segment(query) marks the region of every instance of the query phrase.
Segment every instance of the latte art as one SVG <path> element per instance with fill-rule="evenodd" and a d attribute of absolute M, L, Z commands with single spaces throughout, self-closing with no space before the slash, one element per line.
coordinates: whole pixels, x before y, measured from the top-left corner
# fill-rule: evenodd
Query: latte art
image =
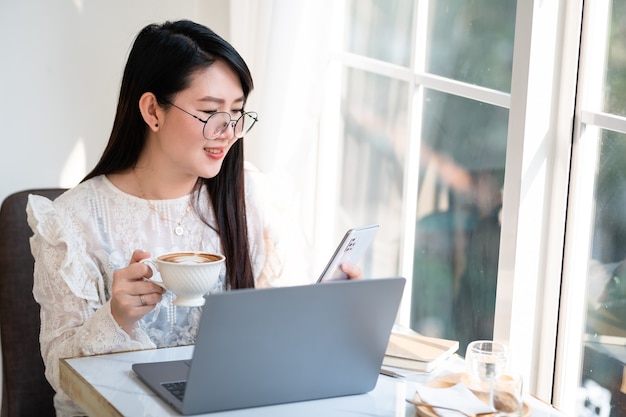
<path fill-rule="evenodd" d="M 154 281 L 151 277 L 147 279 L 173 293 L 175 297 L 173 304 L 179 306 L 192 307 L 204 305 L 205 300 L 204 296 L 214 289 L 223 288 L 220 278 L 220 271 L 222 270 L 225 257 L 219 254 L 188 251 L 186 252 L 176 252 L 163 254 L 157 258 L 148 258 L 140 261 L 152 269 Z"/>
<path fill-rule="evenodd" d="M 184 252 L 179 252 L 177 253 L 172 253 L 158 257 L 160 261 L 173 263 L 186 264 L 203 264 L 217 261 L 221 259 L 218 255 L 204 253 Z"/>

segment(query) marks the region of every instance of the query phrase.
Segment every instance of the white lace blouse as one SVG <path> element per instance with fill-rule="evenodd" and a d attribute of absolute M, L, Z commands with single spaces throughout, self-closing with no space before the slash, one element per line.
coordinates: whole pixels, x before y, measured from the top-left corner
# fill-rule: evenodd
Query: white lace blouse
<path fill-rule="evenodd" d="M 174 297 L 168 291 L 154 310 L 137 323 L 130 334 L 121 329 L 110 313 L 110 291 L 114 271 L 127 266 L 135 249 L 146 250 L 154 256 L 171 251 L 206 251 L 222 253 L 219 239 L 213 228 L 207 226 L 193 209 L 186 213 L 190 203 L 190 196 L 169 200 L 145 200 L 122 192 L 103 175 L 80 184 L 52 202 L 44 197 L 31 195 L 27 206 L 28 222 L 34 233 L 31 239 L 31 247 L 35 260 L 33 295 L 41 307 L 41 326 L 40 339 L 42 354 L 46 367 L 46 376 L 57 393 L 55 400 L 58 415 L 74 415 L 80 412 L 59 388 L 59 358 L 192 344 L 195 340 L 201 308 L 176 307 L 172 303 Z M 255 179 L 260 173 L 246 169 L 246 197 L 252 266 L 257 287 L 278 285 L 283 266 L 278 235 L 269 220 L 271 216 Z M 199 207 L 208 207 L 208 195 L 201 191 Z M 221 284 L 212 291 L 224 291 L 225 269 L 220 274 Z M 204 216 L 214 225 L 212 211 L 206 209 Z M 180 235 L 174 231 L 179 225 L 185 231 Z"/>

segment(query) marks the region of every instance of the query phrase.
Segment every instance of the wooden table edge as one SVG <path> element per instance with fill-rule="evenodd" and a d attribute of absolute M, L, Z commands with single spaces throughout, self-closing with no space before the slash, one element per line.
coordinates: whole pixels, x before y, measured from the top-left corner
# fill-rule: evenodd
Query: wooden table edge
<path fill-rule="evenodd" d="M 76 371 L 66 359 L 60 359 L 60 385 L 62 390 L 80 407 L 90 416 L 108 416 L 123 417 L 123 415 L 104 397 Z"/>

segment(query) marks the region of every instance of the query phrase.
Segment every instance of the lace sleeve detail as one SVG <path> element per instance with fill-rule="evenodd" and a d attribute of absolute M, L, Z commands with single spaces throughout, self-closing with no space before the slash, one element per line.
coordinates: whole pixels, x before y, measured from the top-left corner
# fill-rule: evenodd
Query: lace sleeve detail
<path fill-rule="evenodd" d="M 67 219 L 67 214 L 62 215 L 56 211 L 54 204 L 44 197 L 30 195 L 27 207 L 28 222 L 34 233 L 30 240 L 31 250 L 35 260 L 33 295 L 41 307 L 41 320 L 40 341 L 43 359 L 46 366 L 46 377 L 56 391 L 60 394 L 58 358 L 91 355 L 118 351 L 146 349 L 155 347 L 138 325 L 130 336 L 120 328 L 112 316 L 105 289 L 105 281 L 96 261 L 87 255 L 86 242 L 79 243 L 79 231 L 76 225 Z"/>

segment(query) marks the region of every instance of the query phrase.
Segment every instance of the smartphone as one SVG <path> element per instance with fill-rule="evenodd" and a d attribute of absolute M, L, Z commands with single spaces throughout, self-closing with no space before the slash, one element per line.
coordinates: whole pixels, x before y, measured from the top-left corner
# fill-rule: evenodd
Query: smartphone
<path fill-rule="evenodd" d="M 350 229 L 346 232 L 344 236 L 327 265 L 318 279 L 317 283 L 332 281 L 344 280 L 348 278 L 346 274 L 342 272 L 339 266 L 344 263 L 356 264 L 360 261 L 364 254 L 371 244 L 380 226 L 376 224 Z"/>

